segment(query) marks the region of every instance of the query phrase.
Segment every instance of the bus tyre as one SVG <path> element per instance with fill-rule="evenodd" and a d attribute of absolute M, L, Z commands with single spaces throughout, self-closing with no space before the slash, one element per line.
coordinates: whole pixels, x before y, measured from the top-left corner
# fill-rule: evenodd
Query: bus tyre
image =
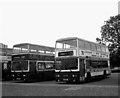
<path fill-rule="evenodd" d="M 24 79 L 25 84 L 26 83 L 30 81 L 28 79 Z"/>
<path fill-rule="evenodd" d="M 38 74 L 40 75 L 37 75 L 37 81 L 42 81 L 43 77 L 42 79 L 42 75 Z"/>
<path fill-rule="evenodd" d="M 29 78 L 27 77 L 23 79 L 25 83 L 29 82 Z"/>
<path fill-rule="evenodd" d="M 87 74 L 87 80 L 86 78 L 87 82 L 91 81 L 91 75 L 89 71 Z"/>
<path fill-rule="evenodd" d="M 11 80 L 11 79 L 10 75 L 7 75 L 6 78 L 6 80 Z"/>
<path fill-rule="evenodd" d="M 67 85 L 68 84 L 74 83 L 71 81 L 66 81 Z"/>

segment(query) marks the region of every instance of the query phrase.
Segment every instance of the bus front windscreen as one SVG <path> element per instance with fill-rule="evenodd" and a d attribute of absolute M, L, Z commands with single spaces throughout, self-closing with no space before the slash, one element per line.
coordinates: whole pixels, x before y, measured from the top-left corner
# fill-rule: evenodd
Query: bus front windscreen
<path fill-rule="evenodd" d="M 56 65 L 55 63 L 56 70 L 73 70 L 78 69 L 78 62 L 77 58 L 62 58 L 60 59 L 56 59 Z"/>
<path fill-rule="evenodd" d="M 12 63 L 12 71 L 19 71 L 28 70 L 28 61 L 16 61 Z"/>

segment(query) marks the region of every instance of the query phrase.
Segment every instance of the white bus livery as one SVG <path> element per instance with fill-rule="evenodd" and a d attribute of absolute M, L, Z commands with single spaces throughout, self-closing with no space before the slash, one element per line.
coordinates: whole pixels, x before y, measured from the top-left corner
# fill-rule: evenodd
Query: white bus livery
<path fill-rule="evenodd" d="M 69 82 L 82 82 L 86 80 L 90 80 L 92 77 L 99 76 L 106 76 L 110 75 L 111 72 L 110 71 L 109 54 L 108 47 L 104 45 L 102 45 L 92 42 L 75 37 L 67 37 L 69 38 L 65 38 L 59 39 L 57 40 L 55 46 L 55 73 L 56 81 L 58 82 L 62 81 Z"/>

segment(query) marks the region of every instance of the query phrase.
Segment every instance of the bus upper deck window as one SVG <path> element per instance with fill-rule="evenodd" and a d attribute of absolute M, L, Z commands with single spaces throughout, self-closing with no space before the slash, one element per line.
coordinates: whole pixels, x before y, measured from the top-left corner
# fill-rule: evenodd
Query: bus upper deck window
<path fill-rule="evenodd" d="M 109 52 L 108 48 L 106 46 L 106 52 Z"/>
<path fill-rule="evenodd" d="M 106 52 L 105 47 L 101 46 L 102 52 L 105 52 L 105 50 Z"/>
<path fill-rule="evenodd" d="M 96 51 L 96 45 L 95 44 L 91 44 L 91 50 Z"/>
<path fill-rule="evenodd" d="M 97 51 L 101 51 L 101 46 L 99 45 L 97 45 Z"/>
<path fill-rule="evenodd" d="M 71 46 L 67 44 L 64 44 L 64 48 L 70 48 Z"/>
<path fill-rule="evenodd" d="M 90 43 L 89 42 L 85 42 L 85 49 L 90 50 L 91 50 Z"/>
<path fill-rule="evenodd" d="M 59 48 L 57 49 L 61 48 L 60 49 L 63 48 L 63 44 L 58 42 L 56 44 L 56 48 Z"/>
<path fill-rule="evenodd" d="M 81 41 L 80 39 L 79 44 L 79 48 L 84 49 L 85 47 L 84 41 Z"/>

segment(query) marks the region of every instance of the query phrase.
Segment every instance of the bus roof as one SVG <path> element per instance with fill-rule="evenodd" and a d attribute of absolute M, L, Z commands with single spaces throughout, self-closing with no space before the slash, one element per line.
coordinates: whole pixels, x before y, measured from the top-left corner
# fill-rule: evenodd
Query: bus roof
<path fill-rule="evenodd" d="M 100 44 L 90 41 L 80 38 L 76 37 L 65 37 L 67 38 L 62 38 L 57 40 L 56 42 L 59 42 L 71 40 L 78 40 L 76 39 L 80 40 L 92 43 L 103 46 L 104 47 L 108 47 L 106 45 Z"/>
<path fill-rule="evenodd" d="M 79 38 L 75 37 L 68 37 L 66 38 L 61 38 L 56 41 L 56 42 L 60 42 L 68 40 L 75 40 Z"/>
<path fill-rule="evenodd" d="M 31 49 L 36 50 L 41 50 L 54 52 L 55 50 L 55 48 L 47 46 L 39 45 L 27 43 L 19 43 L 21 44 L 17 44 L 12 47 L 14 48 L 15 47 L 29 49 L 27 48 Z"/>

